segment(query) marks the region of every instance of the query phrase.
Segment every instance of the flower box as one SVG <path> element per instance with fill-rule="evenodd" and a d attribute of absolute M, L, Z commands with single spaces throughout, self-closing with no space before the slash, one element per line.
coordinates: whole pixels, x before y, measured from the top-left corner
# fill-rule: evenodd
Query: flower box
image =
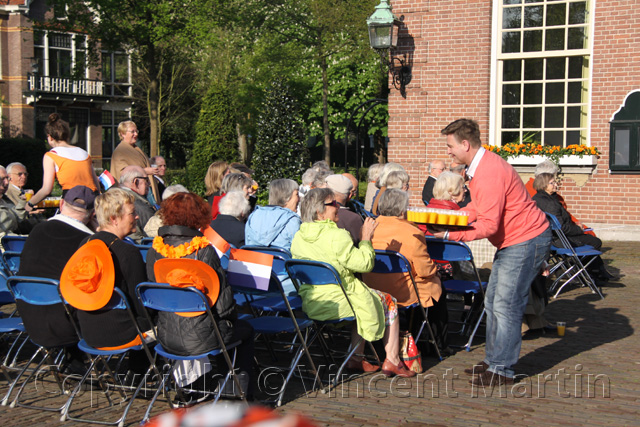
<path fill-rule="evenodd" d="M 568 155 L 559 158 L 559 166 L 593 166 L 597 164 L 597 155 L 584 155 L 581 157 L 577 155 Z M 539 155 L 521 155 L 519 156 L 507 158 L 508 164 L 523 166 L 535 166 L 549 158 Z"/>

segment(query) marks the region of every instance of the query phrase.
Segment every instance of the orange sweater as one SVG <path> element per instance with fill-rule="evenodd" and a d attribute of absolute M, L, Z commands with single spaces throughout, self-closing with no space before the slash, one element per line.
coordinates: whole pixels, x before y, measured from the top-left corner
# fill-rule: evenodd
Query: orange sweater
<path fill-rule="evenodd" d="M 514 168 L 499 156 L 486 150 L 469 185 L 472 202 L 464 208 L 470 213 L 469 221 L 475 221 L 468 230 L 450 232 L 449 238 L 458 241 L 471 241 L 486 238 L 499 249 L 515 245 L 526 241 L 538 236 L 548 228 L 548 224 L 545 214 L 536 205 L 529 195 L 524 184 Z"/>

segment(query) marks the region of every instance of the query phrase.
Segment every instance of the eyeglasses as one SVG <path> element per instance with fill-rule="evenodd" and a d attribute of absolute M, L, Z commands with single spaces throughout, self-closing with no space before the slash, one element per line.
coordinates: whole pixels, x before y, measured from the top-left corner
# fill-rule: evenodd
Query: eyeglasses
<path fill-rule="evenodd" d="M 165 168 L 168 166 L 164 165 L 157 165 L 158 168 Z"/>
<path fill-rule="evenodd" d="M 136 134 L 137 134 L 140 132 L 136 129 L 132 130 L 130 129 L 126 131 L 129 133 Z"/>
<path fill-rule="evenodd" d="M 149 182 L 149 178 L 147 177 L 137 177 L 133 179 L 135 180 L 133 181 L 138 180 L 145 180 L 145 181 Z"/>
<path fill-rule="evenodd" d="M 23 177 L 28 177 L 28 173 L 26 172 L 20 172 L 16 173 L 9 173 L 12 175 L 18 175 L 20 177 L 25 176 Z"/>
<path fill-rule="evenodd" d="M 335 208 L 339 207 L 339 205 L 337 201 L 335 200 L 332 201 L 328 203 L 324 203 L 324 206 L 328 206 L 337 207 Z"/>

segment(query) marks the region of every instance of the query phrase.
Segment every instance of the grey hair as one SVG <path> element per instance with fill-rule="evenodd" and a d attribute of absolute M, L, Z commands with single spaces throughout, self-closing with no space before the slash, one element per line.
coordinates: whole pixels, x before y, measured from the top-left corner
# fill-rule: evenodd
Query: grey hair
<path fill-rule="evenodd" d="M 442 166 L 445 167 L 447 166 L 443 160 L 433 160 L 433 161 L 429 163 L 428 172 L 429 173 L 431 173 L 433 168 L 435 167 L 436 163 L 444 165 Z"/>
<path fill-rule="evenodd" d="M 376 163 L 371 165 L 370 165 L 368 170 L 367 177 L 367 178 L 369 182 L 373 182 L 377 181 L 382 170 L 384 166 L 383 164 Z"/>
<path fill-rule="evenodd" d="M 189 191 L 187 188 L 180 184 L 177 184 L 166 187 L 166 188 L 162 194 L 162 200 L 165 200 L 177 193 L 188 193 Z"/>
<path fill-rule="evenodd" d="M 9 164 L 8 164 L 5 169 L 7 173 L 12 173 L 13 168 L 17 166 L 22 166 L 26 171 L 26 166 L 23 164 L 19 162 L 13 162 Z"/>
<path fill-rule="evenodd" d="M 409 194 L 402 190 L 395 188 L 387 189 L 380 197 L 378 205 L 378 211 L 380 215 L 398 217 L 403 216 L 407 210 L 409 205 Z"/>
<path fill-rule="evenodd" d="M 316 188 L 309 191 L 305 196 L 300 204 L 301 216 L 302 222 L 312 222 L 318 219 L 318 213 L 324 213 L 325 209 L 324 203 L 326 199 L 333 198 L 334 194 L 332 190 L 328 188 Z"/>
<path fill-rule="evenodd" d="M 400 189 L 406 184 L 408 184 L 409 180 L 409 176 L 407 172 L 403 170 L 404 171 L 394 171 L 390 173 L 387 177 L 386 181 L 386 185 L 387 189 Z"/>
<path fill-rule="evenodd" d="M 0 170 L 2 170 L 6 172 L 6 168 L 5 167 L 0 165 Z"/>
<path fill-rule="evenodd" d="M 314 162 L 311 168 L 317 171 L 325 170 L 327 171 L 331 171 L 329 164 L 324 160 Z"/>
<path fill-rule="evenodd" d="M 253 183 L 252 179 L 241 173 L 230 173 L 224 177 L 222 182 L 221 189 L 222 193 L 226 193 L 234 191 L 243 191 L 245 186 L 251 186 Z"/>
<path fill-rule="evenodd" d="M 461 193 L 464 183 L 464 179 L 461 175 L 448 171 L 444 171 L 439 176 L 433 188 L 433 197 L 437 200 L 451 200 L 452 196 L 457 196 Z"/>
<path fill-rule="evenodd" d="M 230 215 L 240 220 L 244 219 L 248 216 L 250 209 L 250 205 L 243 191 L 231 191 L 221 198 L 218 205 L 220 214 L 226 215 Z"/>
<path fill-rule="evenodd" d="M 376 185 L 379 188 L 385 187 L 387 178 L 390 173 L 396 171 L 404 171 L 404 168 L 400 164 L 392 162 L 388 162 L 390 163 L 385 164 L 381 172 Z"/>
<path fill-rule="evenodd" d="M 466 165 L 464 164 L 459 164 L 455 166 L 450 166 L 450 171 L 454 173 L 461 174 L 461 173 L 466 167 Z"/>
<path fill-rule="evenodd" d="M 136 178 L 140 176 L 140 170 L 142 170 L 142 176 L 147 177 L 146 172 L 145 174 L 144 169 L 138 166 L 130 165 L 124 169 L 120 177 L 120 184 L 128 184 L 132 182 Z"/>
<path fill-rule="evenodd" d="M 292 197 L 293 192 L 298 190 L 298 184 L 294 181 L 290 179 L 277 179 L 270 182 L 269 187 L 269 205 L 279 206 L 284 207 Z"/>
<path fill-rule="evenodd" d="M 310 186 L 313 182 L 315 178 L 316 174 L 315 170 L 311 168 L 308 168 L 301 177 L 302 185 L 306 185 Z"/>
<path fill-rule="evenodd" d="M 550 160 L 547 159 L 537 165 L 535 169 L 534 176 L 538 176 L 542 173 L 549 173 L 553 175 L 555 175 L 559 172 L 559 168 L 558 167 L 555 163 Z"/>
<path fill-rule="evenodd" d="M 313 181 L 313 186 L 317 188 L 326 185 L 326 181 L 325 181 L 327 177 L 333 174 L 331 170 L 321 170 L 317 171 Z"/>
<path fill-rule="evenodd" d="M 157 161 L 157 160 L 161 158 L 166 161 L 163 156 L 158 155 L 150 158 L 150 162 L 151 164 L 155 164 Z"/>

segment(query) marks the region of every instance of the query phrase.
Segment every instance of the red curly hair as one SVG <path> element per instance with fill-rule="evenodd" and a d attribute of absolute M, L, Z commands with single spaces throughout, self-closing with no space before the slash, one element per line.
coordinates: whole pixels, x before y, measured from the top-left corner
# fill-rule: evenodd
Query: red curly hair
<path fill-rule="evenodd" d="M 162 219 L 165 226 L 176 225 L 189 227 L 198 230 L 209 225 L 211 218 L 211 206 L 199 196 L 193 193 L 177 193 L 162 202 L 161 208 L 159 214 Z"/>

